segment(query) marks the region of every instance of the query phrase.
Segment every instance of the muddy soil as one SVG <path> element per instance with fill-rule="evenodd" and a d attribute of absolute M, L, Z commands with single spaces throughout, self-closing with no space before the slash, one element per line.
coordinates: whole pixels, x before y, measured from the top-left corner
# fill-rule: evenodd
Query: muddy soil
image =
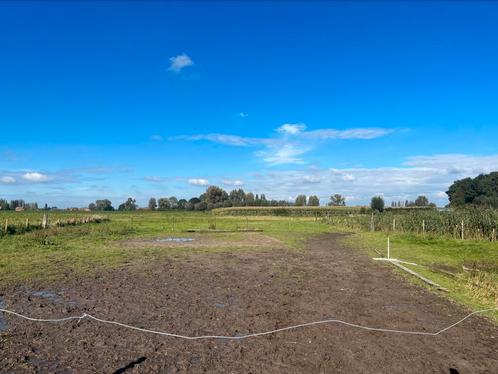
<path fill-rule="evenodd" d="M 319 319 L 336 318 L 370 326 L 409 330 L 436 331 L 463 317 L 468 311 L 422 288 L 408 284 L 387 265 L 374 262 L 369 257 L 345 248 L 339 244 L 337 235 L 327 234 L 311 239 L 305 252 L 286 249 L 238 251 L 234 253 L 199 253 L 180 260 L 171 259 L 131 265 L 103 273 L 95 278 L 68 279 L 59 285 L 38 285 L 29 288 L 2 288 L 0 295 L 7 308 L 36 317 L 62 317 L 87 313 L 141 327 L 189 335 L 212 334 L 234 335 L 267 330 Z M 498 373 L 498 328 L 482 316 L 472 317 L 457 327 L 439 336 L 398 335 L 360 330 L 341 325 L 322 325 L 239 341 L 189 341 L 152 335 L 86 320 L 55 324 L 30 322 L 4 315 L 7 329 L 0 332 L 0 373 L 12 373 L 283 373 Z"/>

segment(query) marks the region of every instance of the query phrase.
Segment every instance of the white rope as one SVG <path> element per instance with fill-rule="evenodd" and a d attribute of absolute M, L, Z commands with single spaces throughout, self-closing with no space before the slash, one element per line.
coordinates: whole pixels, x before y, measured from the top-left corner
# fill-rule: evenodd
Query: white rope
<path fill-rule="evenodd" d="M 56 319 L 42 319 L 29 317 L 13 311 L 5 309 L 0 309 L 0 312 L 13 315 L 30 321 L 41 322 L 63 322 L 71 320 L 78 320 L 78 324 L 84 318 L 92 319 L 103 324 L 111 324 L 134 330 L 158 335 L 190 340 L 213 339 L 238 340 L 273 334 L 284 331 L 296 329 L 304 327 L 322 324 L 335 323 L 345 325 L 354 328 L 370 331 L 415 335 L 436 336 L 441 334 L 460 324 L 467 319 L 474 315 L 492 311 L 497 311 L 498 308 L 491 308 L 476 311 L 471 313 L 454 323 L 436 332 L 416 331 L 390 329 L 365 326 L 336 319 L 329 319 L 299 324 L 267 331 L 236 336 L 211 335 L 189 336 L 141 328 L 114 321 L 102 319 L 85 313 L 80 316 L 74 316 Z"/>

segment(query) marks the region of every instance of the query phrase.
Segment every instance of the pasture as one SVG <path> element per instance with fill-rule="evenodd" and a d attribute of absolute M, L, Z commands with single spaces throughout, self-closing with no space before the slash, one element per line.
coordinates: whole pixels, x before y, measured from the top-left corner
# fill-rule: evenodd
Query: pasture
<path fill-rule="evenodd" d="M 497 306 L 498 246 L 494 240 L 476 236 L 462 239 L 449 233 L 393 229 L 391 225 L 376 224 L 377 229 L 370 230 L 371 215 L 353 212 L 337 215 L 296 214 L 290 215 L 237 215 L 206 212 L 103 212 L 100 221 L 86 219 L 88 212 L 48 212 L 50 228 L 40 228 L 43 212 L 0 212 L 0 221 L 11 227 L 25 227 L 28 219 L 33 228 L 25 231 L 9 229 L 0 236 L 0 307 L 38 318 L 61 318 L 85 313 L 138 327 L 187 335 L 218 334 L 236 336 L 331 318 L 364 326 L 413 331 L 437 332 L 473 311 Z M 489 372 L 498 366 L 497 312 L 489 312 L 470 318 L 440 336 L 417 336 L 366 331 L 333 324 L 321 325 L 238 341 L 217 339 L 192 341 L 143 333 L 86 319 L 77 322 L 45 323 L 27 321 L 0 313 L 0 359 L 7 371 L 24 372 L 155 372 L 319 372 L 336 370 L 363 372 L 398 371 L 408 360 L 418 372 L 450 372 Z M 416 263 L 410 268 L 446 287 L 447 292 L 437 291 L 389 265 L 370 259 L 385 253 L 388 234 L 393 255 L 397 258 Z M 392 222 L 392 213 L 385 213 L 375 222 Z M 403 219 L 415 221 L 422 212 Z M 427 361 L 416 358 L 431 353 Z"/>

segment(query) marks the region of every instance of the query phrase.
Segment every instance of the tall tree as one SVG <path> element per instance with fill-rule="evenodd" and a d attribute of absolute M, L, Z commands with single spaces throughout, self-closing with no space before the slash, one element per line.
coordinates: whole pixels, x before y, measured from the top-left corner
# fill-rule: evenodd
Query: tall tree
<path fill-rule="evenodd" d="M 335 194 L 330 197 L 328 205 L 331 206 L 345 206 L 346 204 L 346 199 L 340 194 Z"/>
<path fill-rule="evenodd" d="M 414 205 L 420 207 L 424 207 L 429 206 L 429 201 L 427 197 L 423 195 L 421 195 L 417 197 L 414 203 Z"/>
<path fill-rule="evenodd" d="M 318 206 L 320 205 L 319 198 L 315 195 L 310 195 L 308 199 L 308 206 Z"/>
<path fill-rule="evenodd" d="M 168 198 L 159 198 L 157 202 L 158 204 L 158 210 L 160 210 L 162 211 L 170 209 L 170 202 Z"/>
<path fill-rule="evenodd" d="M 113 211 L 114 209 L 114 208 L 111 201 L 107 199 L 102 199 L 104 200 L 96 200 L 95 204 L 96 206 L 96 210 L 101 211 Z"/>
<path fill-rule="evenodd" d="M 370 205 L 371 209 L 375 211 L 382 212 L 384 209 L 385 203 L 383 197 L 379 196 L 376 196 L 372 197 Z"/>
<path fill-rule="evenodd" d="M 137 207 L 136 200 L 131 197 L 129 197 L 125 202 L 119 205 L 118 210 L 123 211 L 133 211 L 137 209 Z"/>
<path fill-rule="evenodd" d="M 149 199 L 148 205 L 148 209 L 152 211 L 156 210 L 157 206 L 157 202 L 155 198 L 154 199 L 153 197 Z"/>
<path fill-rule="evenodd" d="M 306 206 L 306 199 L 307 201 L 306 195 L 301 195 L 303 194 L 299 195 L 298 195 L 295 200 L 295 206 Z"/>

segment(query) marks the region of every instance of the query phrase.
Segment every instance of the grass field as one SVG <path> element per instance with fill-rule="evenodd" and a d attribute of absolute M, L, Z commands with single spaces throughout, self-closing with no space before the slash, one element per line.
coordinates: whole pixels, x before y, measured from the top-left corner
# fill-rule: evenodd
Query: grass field
<path fill-rule="evenodd" d="M 146 261 L 165 256 L 180 256 L 187 251 L 229 252 L 238 250 L 237 241 L 244 234 L 239 232 L 206 234 L 235 244 L 230 246 L 219 247 L 215 246 L 196 249 L 143 247 L 128 251 L 117 244 L 128 239 L 191 236 L 184 231 L 192 228 L 211 230 L 263 229 L 265 235 L 278 239 L 297 250 L 302 249 L 306 240 L 316 234 L 343 230 L 324 221 L 309 217 L 235 216 L 219 216 L 208 213 L 194 212 L 113 212 L 104 214 L 111 221 L 37 230 L 17 235 L 8 235 L 0 238 L 0 283 L 17 284 L 51 280 L 55 281 L 72 273 L 84 274 L 107 267 L 116 267 L 134 261 Z M 474 308 L 484 307 L 496 304 L 498 299 L 498 246 L 495 242 L 466 240 L 427 238 L 411 234 L 391 234 L 392 255 L 397 258 L 416 263 L 420 265 L 412 268 L 448 289 L 448 297 Z M 385 253 L 387 233 L 378 232 L 358 232 L 344 240 L 349 247 L 365 249 L 372 257 L 377 256 L 379 251 Z M 28 218 L 33 222 L 41 219 L 42 213 L 36 212 L 9 213 L 1 212 L 0 223 L 8 218 L 10 222 L 23 222 Z M 54 220 L 85 215 L 78 212 L 50 212 L 49 219 Z"/>
<path fill-rule="evenodd" d="M 33 281 L 40 279 L 55 279 L 65 276 L 65 271 L 90 272 L 97 268 L 107 266 L 114 267 L 133 260 L 144 261 L 148 258 L 160 256 L 178 255 L 187 249 L 170 249 L 146 248 L 138 250 L 124 250 L 115 243 L 132 238 L 180 237 L 192 235 L 183 231 L 188 229 L 229 230 L 262 228 L 266 235 L 276 238 L 295 248 L 301 248 L 307 238 L 311 235 L 331 230 L 329 225 L 306 218 L 244 217 L 217 217 L 209 213 L 193 212 L 112 212 L 104 214 L 111 221 L 63 227 L 54 227 L 44 230 L 37 230 L 17 235 L 7 235 L 0 238 L 0 282 L 11 283 Z M 31 212 L 13 213 L 1 212 L 0 223 L 8 218 L 10 222 L 24 222 L 28 217 L 31 222 L 41 221 L 43 214 Z M 50 212 L 49 219 L 53 221 L 62 218 L 84 216 L 84 213 Z M 236 240 L 242 233 L 214 233 L 218 239 L 221 235 L 226 240 Z M 203 248 L 202 251 L 238 250 L 235 244 L 233 248 Z"/>

